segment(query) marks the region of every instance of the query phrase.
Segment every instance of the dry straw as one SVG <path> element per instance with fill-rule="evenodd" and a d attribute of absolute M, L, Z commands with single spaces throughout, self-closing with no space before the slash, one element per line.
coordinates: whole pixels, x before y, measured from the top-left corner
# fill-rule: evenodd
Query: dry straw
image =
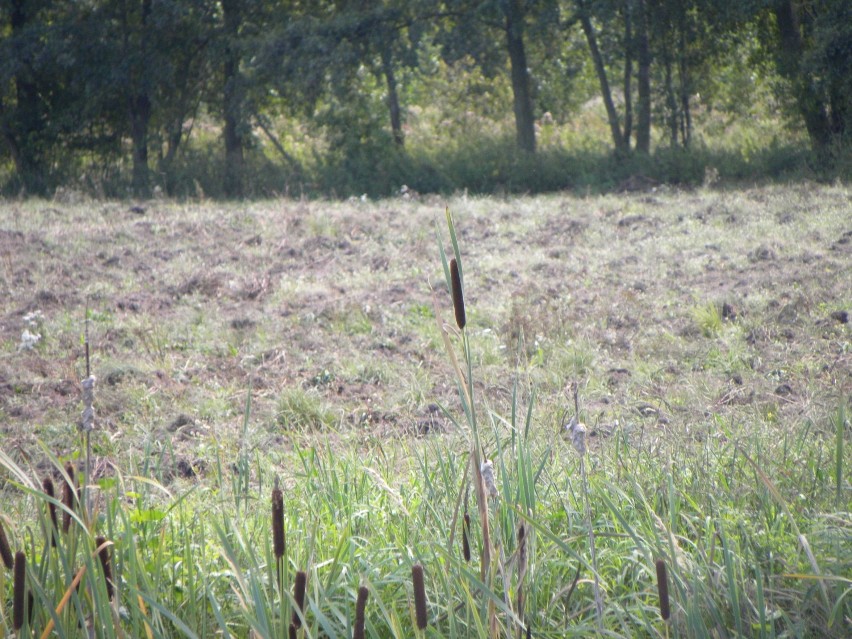
<path fill-rule="evenodd" d="M 415 563 L 412 567 L 412 576 L 416 621 L 418 629 L 425 630 L 428 624 L 424 577 L 424 571 L 422 565 Z"/>
<path fill-rule="evenodd" d="M 667 572 L 667 567 L 664 559 L 659 559 L 656 563 L 657 582 L 658 588 L 660 613 L 663 620 L 666 621 L 670 618 L 670 607 Z"/>
<path fill-rule="evenodd" d="M 295 602 L 295 607 L 293 611 L 291 627 L 300 628 L 302 624 L 301 615 L 304 615 L 304 605 L 307 580 L 307 575 L 303 570 L 296 573 L 293 591 L 293 595 Z"/>
<path fill-rule="evenodd" d="M 369 592 L 366 586 L 359 587 L 356 603 L 355 623 L 354 624 L 353 639 L 364 639 L 365 635 L 365 610 L 367 601 L 369 596 Z"/>
<path fill-rule="evenodd" d="M 26 557 L 24 553 L 20 551 L 15 554 L 14 565 L 13 596 L 13 629 L 16 631 L 20 630 L 24 622 L 24 609 L 26 582 Z"/>
<path fill-rule="evenodd" d="M 459 329 L 464 329 L 466 322 L 466 316 L 463 292 L 460 274 L 456 258 L 452 258 L 450 262 L 450 267 L 452 294 L 455 317 Z"/>
<path fill-rule="evenodd" d="M 102 566 L 108 597 L 112 601 L 114 590 L 109 549 L 109 545 L 104 537 L 98 536 L 96 539 L 96 545 L 100 562 Z"/>
<path fill-rule="evenodd" d="M 282 491 L 276 486 L 272 492 L 272 519 L 273 547 L 276 560 L 281 560 L 285 553 L 285 537 L 283 517 L 284 516 L 283 499 Z"/>
<path fill-rule="evenodd" d="M 0 519 L 0 558 L 7 569 L 12 571 L 14 564 L 14 558 L 2 523 L 2 519 Z"/>

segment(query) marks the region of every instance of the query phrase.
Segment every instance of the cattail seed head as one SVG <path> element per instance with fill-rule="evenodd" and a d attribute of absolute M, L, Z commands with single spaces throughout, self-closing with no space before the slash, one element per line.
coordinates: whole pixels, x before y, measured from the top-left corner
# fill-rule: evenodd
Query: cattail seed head
<path fill-rule="evenodd" d="M 71 519 L 71 511 L 73 511 L 76 496 L 75 473 L 75 466 L 70 462 L 66 464 L 65 469 L 69 481 L 63 485 L 63 495 L 62 502 L 67 510 L 63 512 L 63 524 L 62 528 L 63 532 L 67 533 L 70 527 Z"/>
<path fill-rule="evenodd" d="M 91 432 L 94 428 L 95 411 L 93 406 L 94 400 L 94 391 L 96 379 L 94 375 L 91 375 L 82 381 L 83 397 L 83 402 L 84 408 L 80 427 L 83 432 Z"/>
<path fill-rule="evenodd" d="M 356 603 L 356 608 L 355 621 L 353 635 L 353 639 L 364 639 L 365 613 L 366 604 L 369 596 L 369 592 L 366 586 L 359 587 Z"/>
<path fill-rule="evenodd" d="M 280 560 L 285 553 L 285 537 L 283 517 L 284 516 L 283 495 L 281 489 L 277 487 L 272 490 L 272 519 L 273 547 L 276 560 Z"/>
<path fill-rule="evenodd" d="M 12 571 L 14 564 L 14 558 L 2 523 L 2 519 L 0 519 L 0 558 L 7 569 Z"/>
<path fill-rule="evenodd" d="M 20 630 L 24 622 L 24 609 L 26 582 L 26 557 L 24 553 L 19 551 L 15 554 L 14 565 L 13 596 L 13 629 L 16 631 Z"/>
<path fill-rule="evenodd" d="M 307 574 L 303 571 L 297 571 L 293 589 L 293 595 L 296 606 L 293 611 L 291 627 L 300 628 L 302 622 L 299 613 L 304 614 L 304 604 L 307 579 Z"/>
<path fill-rule="evenodd" d="M 658 588 L 660 613 L 663 620 L 666 621 L 670 618 L 670 607 L 668 587 L 667 569 L 665 560 L 660 559 L 656 561 L 657 582 Z"/>
<path fill-rule="evenodd" d="M 466 322 L 466 316 L 462 286 L 457 260 L 454 257 L 450 262 L 450 267 L 451 283 L 453 303 L 456 321 L 459 329 L 464 329 Z"/>
<path fill-rule="evenodd" d="M 528 555 L 527 550 L 527 539 L 526 528 L 522 522 L 519 526 L 517 534 L 518 550 L 518 575 L 519 581 L 522 581 L 525 575 L 527 568 Z"/>
<path fill-rule="evenodd" d="M 428 624 L 425 589 L 423 566 L 415 563 L 412 567 L 412 577 L 417 628 L 424 631 Z"/>
<path fill-rule="evenodd" d="M 496 484 L 493 461 L 489 460 L 485 460 L 481 465 L 480 469 L 485 490 L 490 498 L 497 498 L 499 495 Z"/>
<path fill-rule="evenodd" d="M 58 525 L 56 505 L 52 502 L 48 502 L 48 509 L 50 516 L 52 527 L 50 534 L 54 548 L 57 544 L 56 534 L 58 530 Z M 49 477 L 43 479 L 43 489 L 46 495 L 52 499 L 55 499 L 55 492 L 53 480 Z"/>
<path fill-rule="evenodd" d="M 288 639 L 297 639 L 297 628 L 292 622 L 289 626 L 288 631 Z"/>
<path fill-rule="evenodd" d="M 469 514 L 466 511 L 463 518 L 462 537 L 462 543 L 463 557 L 466 562 L 470 562 L 471 558 L 471 552 L 469 540 L 470 520 Z"/>
<path fill-rule="evenodd" d="M 106 544 L 106 540 L 103 536 L 96 537 L 96 546 L 99 550 L 98 551 L 99 558 L 102 566 L 108 597 L 111 601 L 113 597 L 114 591 L 113 580 L 111 570 L 111 565 L 109 548 Z"/>
<path fill-rule="evenodd" d="M 586 439 L 587 429 L 583 423 L 579 422 L 576 416 L 574 416 L 565 427 L 570 436 L 572 445 L 578 454 L 582 457 L 587 453 Z"/>

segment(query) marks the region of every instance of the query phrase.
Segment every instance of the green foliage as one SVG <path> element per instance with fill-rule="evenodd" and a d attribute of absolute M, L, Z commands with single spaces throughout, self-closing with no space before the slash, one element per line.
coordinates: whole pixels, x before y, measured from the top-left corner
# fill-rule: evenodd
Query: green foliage
<path fill-rule="evenodd" d="M 100 0 L 73 7 L 60 3 L 6 3 L 0 11 L 0 169 L 4 193 L 50 194 L 59 186 L 106 197 L 147 196 L 156 190 L 180 198 L 281 195 L 386 196 L 406 185 L 420 192 L 539 192 L 572 188 L 610 189 L 638 172 L 670 184 L 699 184 L 708 165 L 737 180 L 850 176 L 848 127 L 850 94 L 848 2 L 829 0 L 814 3 L 787 47 L 778 28 L 778 6 L 726 2 L 647 3 L 654 158 L 608 158 L 611 137 L 600 102 L 601 91 L 574 5 L 544 0 L 533 2 L 374 2 L 269 3 L 231 0 L 223 12 L 204 0 L 124 3 Z M 627 97 L 632 97 L 633 134 L 637 129 L 637 4 L 606 1 L 578 5 L 590 13 L 621 132 L 627 132 Z M 533 112 L 522 117 L 525 132 L 536 118 L 534 158 L 516 152 L 513 104 L 522 90 L 519 78 L 512 79 L 507 26 L 527 57 Z M 805 129 L 816 153 L 803 152 Z"/>

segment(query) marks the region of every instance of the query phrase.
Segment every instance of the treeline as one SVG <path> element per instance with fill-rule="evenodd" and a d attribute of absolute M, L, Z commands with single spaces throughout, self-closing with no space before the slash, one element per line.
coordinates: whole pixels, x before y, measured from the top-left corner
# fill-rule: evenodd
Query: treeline
<path fill-rule="evenodd" d="M 0 9 L 0 161 L 5 167 L 5 192 L 44 195 L 64 184 L 97 184 L 111 195 L 127 193 L 146 198 L 154 190 L 185 196 L 194 188 L 232 199 L 262 192 L 258 175 L 269 170 L 281 183 L 310 183 L 309 166 L 336 166 L 350 178 L 339 191 L 358 189 L 357 176 L 369 167 L 404 167 L 411 183 L 422 178 L 422 189 L 445 186 L 426 157 L 414 158 L 407 147 L 407 116 L 431 107 L 430 78 L 481 78 L 467 90 L 482 93 L 483 110 L 495 111 L 489 84 L 506 87 L 505 102 L 497 106 L 513 121 L 512 167 L 521 162 L 538 170 L 540 122 L 568 122 L 594 90 L 605 111 L 610 159 L 627 162 L 651 154 L 654 148 L 688 149 L 693 145 L 696 107 L 724 101 L 731 117 L 746 117 L 750 108 L 767 97 L 753 92 L 756 80 L 771 88 L 771 100 L 793 126 L 805 130 L 817 165 L 827 169 L 842 156 L 852 120 L 852 4 L 846 0 L 355 0 L 4 0 Z M 293 131 L 316 140 L 309 153 L 292 148 Z"/>

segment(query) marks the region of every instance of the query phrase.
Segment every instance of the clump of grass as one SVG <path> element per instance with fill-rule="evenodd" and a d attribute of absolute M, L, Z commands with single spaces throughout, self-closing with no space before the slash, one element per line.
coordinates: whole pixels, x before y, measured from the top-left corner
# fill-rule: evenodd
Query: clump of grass
<path fill-rule="evenodd" d="M 333 415 L 316 392 L 306 391 L 299 388 L 285 389 L 280 398 L 278 403 L 277 422 L 288 430 L 297 432 L 322 431 L 332 426 L 334 422 Z"/>
<path fill-rule="evenodd" d="M 721 333 L 723 324 L 722 315 L 717 305 L 713 303 L 709 303 L 695 307 L 692 312 L 693 317 L 702 335 L 709 338 L 717 336 Z"/>

